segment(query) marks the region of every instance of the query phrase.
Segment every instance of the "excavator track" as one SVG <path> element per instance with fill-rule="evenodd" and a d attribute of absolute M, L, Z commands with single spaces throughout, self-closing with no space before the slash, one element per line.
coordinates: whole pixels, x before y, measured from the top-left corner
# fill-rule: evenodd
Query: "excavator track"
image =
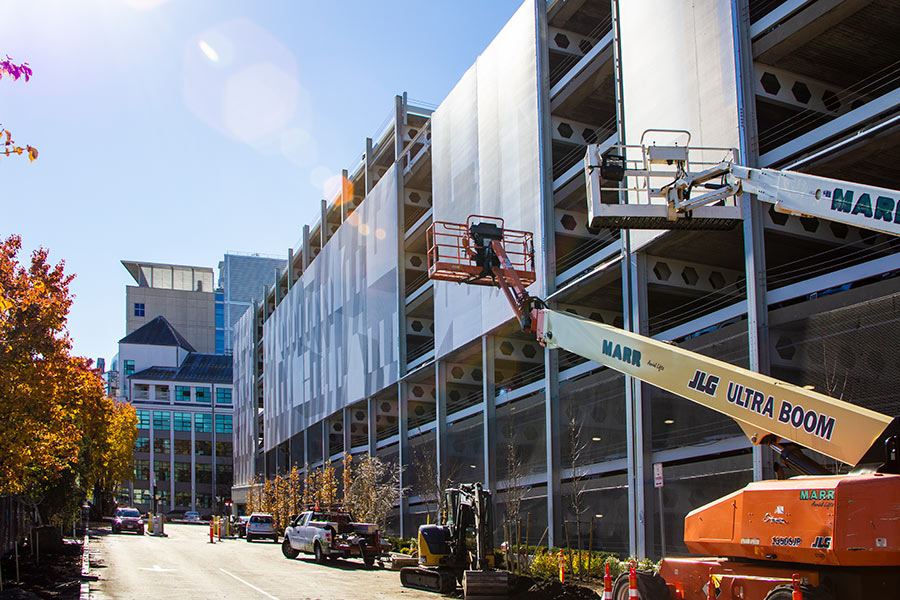
<path fill-rule="evenodd" d="M 420 567 L 403 567 L 400 572 L 400 581 L 403 586 L 418 589 L 435 592 L 443 594 L 448 594 L 456 591 L 456 577 L 453 572 L 443 569 L 432 569 Z"/>

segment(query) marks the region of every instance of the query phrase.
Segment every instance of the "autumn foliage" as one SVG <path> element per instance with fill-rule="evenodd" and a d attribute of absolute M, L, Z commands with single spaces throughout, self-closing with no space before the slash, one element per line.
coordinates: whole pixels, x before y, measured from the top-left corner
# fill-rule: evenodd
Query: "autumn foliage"
<path fill-rule="evenodd" d="M 72 298 L 68 288 L 74 276 L 65 274 L 63 261 L 55 265 L 48 264 L 45 248 L 34 251 L 27 266 L 18 263 L 21 240 L 17 235 L 0 242 L 0 416 L 0 495 L 18 495 L 38 508 L 43 518 L 64 517 L 80 505 L 89 491 L 112 492 L 119 483 L 130 476 L 132 450 L 136 432 L 136 415 L 132 406 L 115 402 L 106 396 L 101 375 L 86 358 L 71 356 L 71 341 L 65 327 Z"/>
<path fill-rule="evenodd" d="M 23 147 L 16 144 L 12 138 L 12 133 L 0 125 L 0 142 L 1 152 L 6 156 L 27 154 L 30 161 L 36 160 L 38 153 L 37 149 L 29 145 Z M 8 55 L 5 60 L 0 60 L 0 80 L 5 75 L 11 77 L 14 81 L 23 78 L 27 82 L 32 75 L 32 70 L 28 63 L 14 64 Z"/>

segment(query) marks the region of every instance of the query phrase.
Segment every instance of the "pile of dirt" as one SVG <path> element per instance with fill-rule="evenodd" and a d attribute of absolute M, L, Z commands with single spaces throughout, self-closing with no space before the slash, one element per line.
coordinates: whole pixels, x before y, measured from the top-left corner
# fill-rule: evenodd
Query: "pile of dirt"
<path fill-rule="evenodd" d="M 3 592 L 0 592 L 0 600 L 38 598 L 54 600 L 77 600 L 80 595 L 81 571 L 81 561 L 82 557 L 81 544 L 75 543 L 66 543 L 61 545 L 51 553 L 41 549 L 40 563 L 36 563 L 28 546 L 19 549 L 19 582 L 15 582 L 16 572 L 15 558 L 12 553 L 2 558 Z"/>
<path fill-rule="evenodd" d="M 593 590 L 578 584 L 568 583 L 563 584 L 556 580 L 535 581 L 528 577 L 521 576 L 517 578 L 508 598 L 512 600 L 596 600 L 601 597 Z"/>

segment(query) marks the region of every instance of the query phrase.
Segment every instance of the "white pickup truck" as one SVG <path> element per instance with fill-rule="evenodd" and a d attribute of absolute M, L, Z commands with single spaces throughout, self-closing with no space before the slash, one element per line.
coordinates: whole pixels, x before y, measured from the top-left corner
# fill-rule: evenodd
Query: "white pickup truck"
<path fill-rule="evenodd" d="M 328 558 L 361 558 L 367 567 L 372 567 L 375 561 L 388 552 L 390 548 L 389 543 L 381 540 L 376 524 L 358 523 L 353 522 L 350 514 L 345 511 L 327 510 L 325 511 L 307 511 L 291 519 L 291 525 L 286 528 L 282 545 L 282 552 L 287 559 L 294 559 L 301 552 L 314 554 L 317 562 L 323 565 Z"/>

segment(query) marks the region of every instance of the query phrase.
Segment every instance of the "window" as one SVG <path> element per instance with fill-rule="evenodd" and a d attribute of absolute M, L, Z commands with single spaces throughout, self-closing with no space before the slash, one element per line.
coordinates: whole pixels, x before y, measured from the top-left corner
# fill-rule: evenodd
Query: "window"
<path fill-rule="evenodd" d="M 216 479 L 217 487 L 222 486 L 231 487 L 233 480 L 233 469 L 232 465 L 226 465 L 216 465 Z"/>
<path fill-rule="evenodd" d="M 212 497 L 210 494 L 200 493 L 196 493 L 196 504 L 197 508 L 210 508 L 212 505 Z"/>
<path fill-rule="evenodd" d="M 209 403 L 211 399 L 210 387 L 195 387 L 195 401 L 199 403 Z"/>
<path fill-rule="evenodd" d="M 233 423 L 233 419 L 232 415 L 216 415 L 216 433 L 230 434 L 232 433 Z"/>
<path fill-rule="evenodd" d="M 138 426 L 139 429 L 150 429 L 150 410 L 137 410 Z"/>
<path fill-rule="evenodd" d="M 134 504 L 151 504 L 151 495 L 149 489 L 140 489 L 136 488 L 133 490 L 134 496 Z"/>
<path fill-rule="evenodd" d="M 163 462 L 155 462 L 154 467 L 157 482 L 169 481 L 170 477 L 170 466 L 168 461 Z"/>
<path fill-rule="evenodd" d="M 224 354 L 224 331 L 218 328 L 215 333 L 215 344 L 216 354 Z"/>
<path fill-rule="evenodd" d="M 138 452 L 147 453 L 150 451 L 150 442 L 149 437 L 136 437 L 134 445 L 134 452 Z"/>
<path fill-rule="evenodd" d="M 137 460 L 137 458 L 134 462 L 134 480 L 149 480 L 149 475 L 150 471 L 149 466 L 149 460 Z"/>
<path fill-rule="evenodd" d="M 183 432 L 187 432 L 191 431 L 191 413 L 185 412 L 173 412 L 173 427 L 175 431 Z"/>
<path fill-rule="evenodd" d="M 194 416 L 195 430 L 196 432 L 207 433 L 212 433 L 212 418 L 210 414 L 206 414 L 196 413 Z"/>
<path fill-rule="evenodd" d="M 167 411 L 153 411 L 153 424 L 154 430 L 161 431 L 168 431 L 170 427 L 170 413 Z"/>
<path fill-rule="evenodd" d="M 145 317 L 145 303 L 134 303 L 134 317 Z"/>
<path fill-rule="evenodd" d="M 162 510 L 169 505 L 169 489 L 157 489 L 157 495 L 159 499 L 159 506 L 160 510 Z"/>
<path fill-rule="evenodd" d="M 232 442 L 222 442 L 216 441 L 216 455 L 220 457 L 232 457 Z"/>
<path fill-rule="evenodd" d="M 175 402 L 190 402 L 190 386 L 175 386 Z"/>
<path fill-rule="evenodd" d="M 135 360 L 124 360 L 124 373 L 126 377 L 135 373 Z"/>
<path fill-rule="evenodd" d="M 191 462 L 175 462 L 175 481 L 179 483 L 191 483 Z"/>
<path fill-rule="evenodd" d="M 154 454 L 169 454 L 171 449 L 170 442 L 169 438 L 154 438 Z"/>
<path fill-rule="evenodd" d="M 210 456 L 212 448 L 211 441 L 205 440 L 197 440 L 195 443 L 195 451 L 198 456 Z"/>
<path fill-rule="evenodd" d="M 216 393 L 216 404 L 232 404 L 232 389 L 228 388 L 217 388 Z"/>
<path fill-rule="evenodd" d="M 212 470 L 210 464 L 196 464 L 196 483 L 201 484 L 210 484 L 212 479 Z"/>
<path fill-rule="evenodd" d="M 176 439 L 174 442 L 174 449 L 176 455 L 183 455 L 190 456 L 191 452 L 191 440 L 186 440 Z M 190 422 L 187 423 L 190 424 Z"/>
<path fill-rule="evenodd" d="M 179 507 L 191 507 L 191 492 L 175 492 L 175 505 Z"/>

